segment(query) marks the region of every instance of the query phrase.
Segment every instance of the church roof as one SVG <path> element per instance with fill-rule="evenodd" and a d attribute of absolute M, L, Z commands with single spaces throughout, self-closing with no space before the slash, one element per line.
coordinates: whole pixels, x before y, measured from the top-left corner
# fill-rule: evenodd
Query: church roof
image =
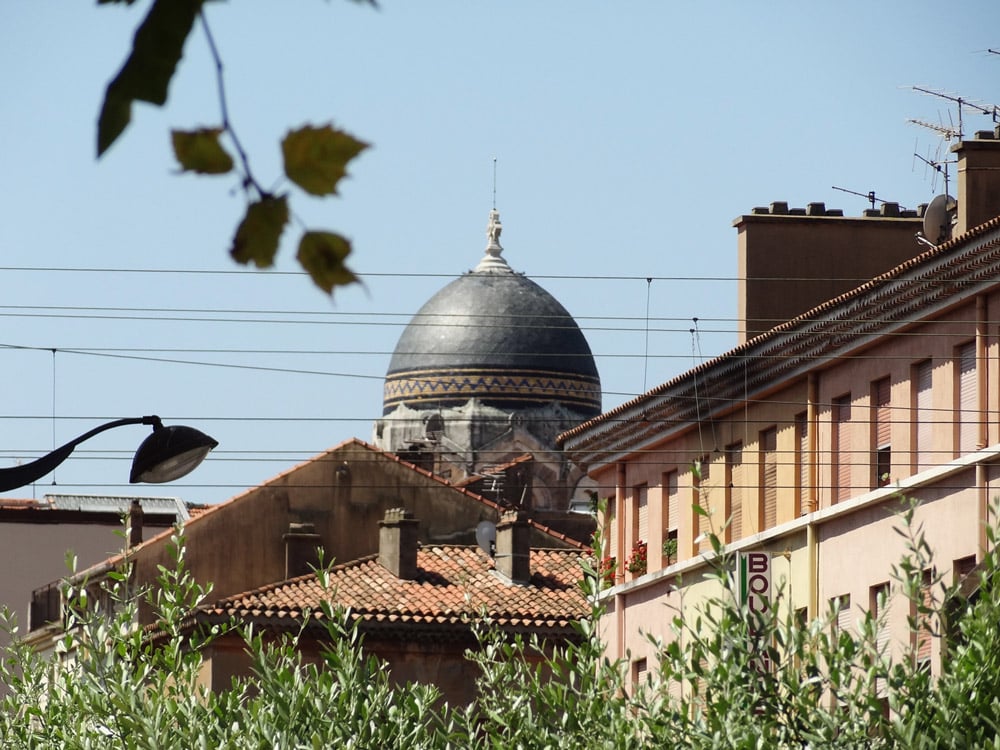
<path fill-rule="evenodd" d="M 454 405 L 476 398 L 498 407 L 528 406 L 558 401 L 586 416 L 596 416 L 601 410 L 599 375 L 589 345 L 573 317 L 551 294 L 522 274 L 515 273 L 501 256 L 499 214 L 491 211 L 488 251 L 477 267 L 442 288 L 418 311 L 400 337 L 389 366 L 384 391 L 384 412 L 388 413 L 401 404 L 420 409 Z"/>

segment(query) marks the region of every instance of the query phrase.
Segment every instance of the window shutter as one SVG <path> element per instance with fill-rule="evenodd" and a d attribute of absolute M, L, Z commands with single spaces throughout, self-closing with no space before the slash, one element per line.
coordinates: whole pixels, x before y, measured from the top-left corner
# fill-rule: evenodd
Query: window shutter
<path fill-rule="evenodd" d="M 960 456 L 975 450 L 978 437 L 978 416 L 976 408 L 976 366 L 975 343 L 971 342 L 960 347 L 958 351 L 958 411 L 959 430 L 958 451 Z"/>
<path fill-rule="evenodd" d="M 837 616 L 836 625 L 838 632 L 845 632 L 850 630 L 851 624 L 851 615 L 850 611 L 851 605 L 851 598 L 849 594 L 845 594 L 836 598 Z"/>
<path fill-rule="evenodd" d="M 891 390 L 889 378 L 883 378 L 875 383 L 874 388 L 875 416 L 875 446 L 879 449 L 891 445 L 891 415 L 890 402 Z"/>
<path fill-rule="evenodd" d="M 890 587 L 888 583 L 884 583 L 871 588 L 870 603 L 872 614 L 876 619 L 876 649 L 883 659 L 890 658 L 890 629 L 891 608 Z M 876 677 L 876 694 L 880 697 L 884 697 L 887 689 L 885 677 Z"/>
<path fill-rule="evenodd" d="M 917 614 L 916 620 L 917 626 L 915 657 L 918 664 L 927 662 L 931 657 L 931 647 L 932 641 L 930 615 L 926 612 Z M 928 610 L 933 609 L 933 595 L 931 571 L 923 571 L 920 593 L 923 609 Z"/>
<path fill-rule="evenodd" d="M 743 537 L 743 481 L 742 458 L 742 446 L 739 442 L 726 448 L 728 492 L 730 501 L 729 506 L 730 517 L 724 520 L 729 522 L 729 539 L 735 541 Z"/>
<path fill-rule="evenodd" d="M 834 450 L 836 463 L 835 468 L 835 485 L 834 500 L 837 502 L 849 499 L 851 495 L 851 464 L 852 460 L 851 449 L 851 405 L 850 396 L 845 396 L 834 402 L 834 435 L 835 441 Z"/>
<path fill-rule="evenodd" d="M 777 523 L 777 431 L 775 427 L 761 432 L 763 513 L 764 515 L 763 528 L 773 528 Z"/>
<path fill-rule="evenodd" d="M 798 484 L 797 491 L 798 507 L 797 512 L 800 516 L 809 510 L 807 503 L 810 491 L 809 480 L 809 468 L 811 457 L 809 453 L 808 426 L 807 414 L 803 412 L 797 415 L 795 419 L 797 446 Z"/>
<path fill-rule="evenodd" d="M 932 364 L 929 360 L 920 363 L 915 367 L 916 397 L 915 405 L 916 409 L 915 421 L 916 425 L 915 433 L 916 443 L 916 468 L 918 472 L 931 468 L 935 463 L 932 451 Z"/>
<path fill-rule="evenodd" d="M 636 488 L 637 526 L 637 539 L 633 541 L 649 541 L 648 510 L 648 486 L 644 484 Z"/>
<path fill-rule="evenodd" d="M 678 506 L 678 475 L 677 471 L 672 471 L 667 474 L 665 490 L 667 494 L 667 516 L 665 526 L 668 530 L 673 530 L 678 528 L 679 515 Z"/>
<path fill-rule="evenodd" d="M 608 499 L 606 513 L 607 517 L 605 525 L 609 536 L 609 557 L 618 558 L 618 541 L 616 511 L 616 499 L 612 497 Z"/>

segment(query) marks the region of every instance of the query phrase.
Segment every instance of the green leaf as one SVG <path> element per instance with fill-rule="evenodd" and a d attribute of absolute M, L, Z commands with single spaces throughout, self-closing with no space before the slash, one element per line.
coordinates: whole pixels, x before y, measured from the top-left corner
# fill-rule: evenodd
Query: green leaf
<path fill-rule="evenodd" d="M 98 122 L 97 155 L 101 156 L 115 141 L 130 122 L 132 101 L 138 100 L 160 105 L 166 103 L 170 81 L 182 55 L 183 47 L 204 0 L 156 0 L 134 35 L 132 51 L 122 68 L 108 86 Z"/>
<path fill-rule="evenodd" d="M 228 173 L 234 166 L 233 159 L 220 144 L 219 139 L 222 129 L 214 128 L 205 128 L 192 131 L 171 130 L 173 150 L 184 171 L 193 171 L 198 173 L 215 175 Z"/>
<path fill-rule="evenodd" d="M 344 265 L 344 259 L 352 252 L 349 240 L 335 233 L 312 231 L 304 233 L 300 241 L 297 257 L 301 265 L 310 275 L 314 282 L 328 294 L 332 294 L 333 288 L 359 281 L 355 274 Z"/>
<path fill-rule="evenodd" d="M 283 196 L 268 196 L 249 205 L 246 215 L 237 229 L 230 254 L 237 262 L 245 264 L 252 262 L 259 268 L 269 267 L 273 264 L 283 230 L 288 221 L 289 215 L 287 197 Z"/>
<path fill-rule="evenodd" d="M 285 173 L 291 180 L 308 193 L 319 196 L 337 193 L 337 183 L 346 175 L 347 164 L 369 145 L 344 132 L 328 125 L 318 128 L 307 126 L 288 133 L 282 143 Z"/>

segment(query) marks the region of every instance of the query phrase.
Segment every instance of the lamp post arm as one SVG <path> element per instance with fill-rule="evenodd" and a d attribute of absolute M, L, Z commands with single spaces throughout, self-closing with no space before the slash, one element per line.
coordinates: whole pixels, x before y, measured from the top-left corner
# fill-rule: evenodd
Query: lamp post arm
<path fill-rule="evenodd" d="M 11 490 L 33 483 L 52 471 L 70 456 L 77 445 L 105 431 L 122 426 L 141 424 L 153 426 L 154 431 L 163 426 L 158 416 L 145 416 L 141 417 L 120 419 L 96 427 L 40 458 L 23 465 L 0 469 L 0 492 Z"/>

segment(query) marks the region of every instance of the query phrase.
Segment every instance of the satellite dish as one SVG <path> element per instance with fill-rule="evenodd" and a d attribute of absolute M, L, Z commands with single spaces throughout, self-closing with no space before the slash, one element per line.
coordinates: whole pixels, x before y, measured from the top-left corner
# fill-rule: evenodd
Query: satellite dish
<path fill-rule="evenodd" d="M 951 234 L 951 213 L 948 205 L 954 200 L 946 194 L 942 194 L 935 197 L 928 205 L 924 212 L 923 223 L 923 235 L 927 240 L 936 245 L 949 239 Z"/>
<path fill-rule="evenodd" d="M 496 525 L 492 522 L 488 521 L 482 521 L 477 525 L 475 535 L 478 546 L 491 558 L 495 558 Z"/>

